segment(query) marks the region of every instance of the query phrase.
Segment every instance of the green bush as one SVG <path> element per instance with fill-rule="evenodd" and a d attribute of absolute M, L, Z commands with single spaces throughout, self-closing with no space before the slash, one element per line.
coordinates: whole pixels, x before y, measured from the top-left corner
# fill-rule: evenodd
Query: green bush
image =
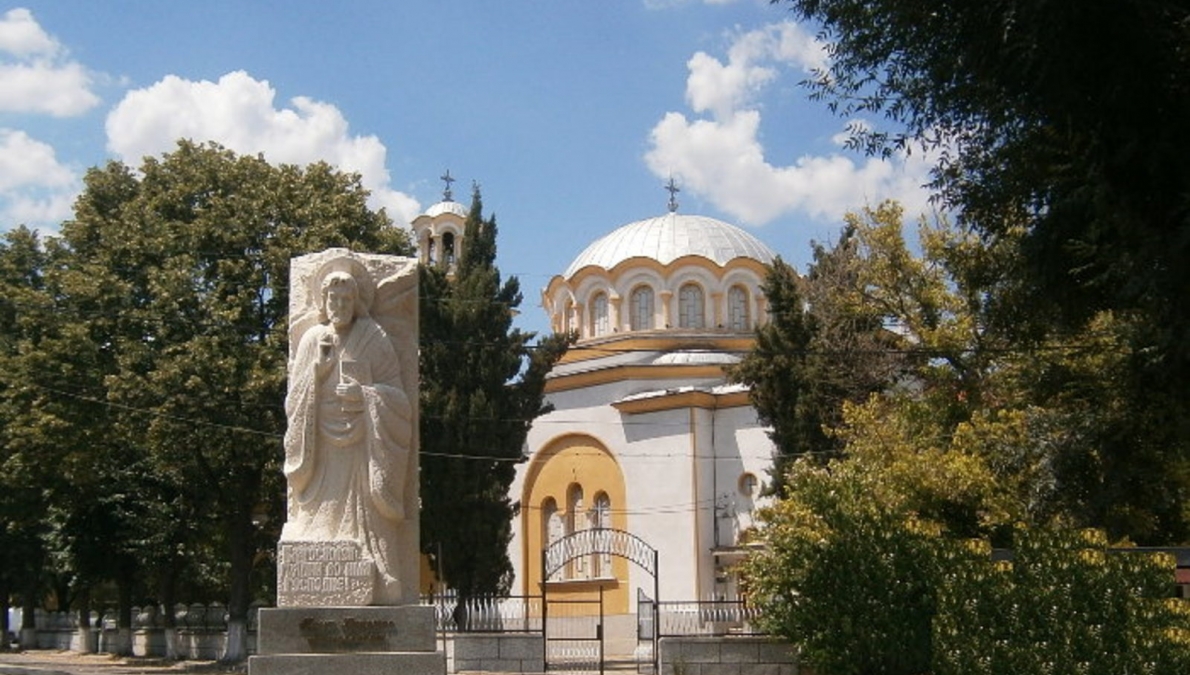
<path fill-rule="evenodd" d="M 1190 672 L 1190 604 L 1172 596 L 1175 563 L 1170 555 L 1108 548 L 1105 535 L 1101 531 L 1019 527 L 1014 534 L 1012 562 L 993 562 L 985 546 L 951 547 L 941 564 L 945 571 L 938 589 L 934 633 L 934 675 L 971 675 L 1009 673 L 1016 675 L 1069 675 L 1165 674 Z"/>

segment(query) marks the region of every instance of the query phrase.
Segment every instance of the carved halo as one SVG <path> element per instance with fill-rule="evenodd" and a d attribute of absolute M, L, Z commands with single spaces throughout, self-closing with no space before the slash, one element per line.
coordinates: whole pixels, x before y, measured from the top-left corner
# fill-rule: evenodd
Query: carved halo
<path fill-rule="evenodd" d="M 359 302 L 370 315 L 375 292 L 375 286 L 372 276 L 362 262 L 349 253 L 332 259 L 324 263 L 310 279 L 309 296 L 314 304 L 312 309 L 316 312 L 321 312 L 322 294 L 322 283 L 326 276 L 333 272 L 348 272 L 356 281 Z"/>

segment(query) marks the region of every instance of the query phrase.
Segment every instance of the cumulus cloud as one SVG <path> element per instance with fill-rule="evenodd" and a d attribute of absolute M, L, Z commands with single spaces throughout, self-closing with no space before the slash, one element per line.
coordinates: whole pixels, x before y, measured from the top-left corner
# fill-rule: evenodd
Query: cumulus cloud
<path fill-rule="evenodd" d="M 23 131 L 0 128 L 0 217 L 0 223 L 5 229 L 13 225 L 25 224 L 35 227 L 58 223 L 70 216 L 72 203 L 81 186 L 81 180 L 77 172 L 59 162 L 52 147 L 29 136 Z"/>
<path fill-rule="evenodd" d="M 172 151 L 181 137 L 201 142 L 212 140 L 240 154 L 263 154 L 269 161 L 302 165 L 321 160 L 346 171 L 360 173 L 362 185 L 371 191 L 370 207 L 384 207 L 395 222 L 406 226 L 419 211 L 417 200 L 388 186 L 391 178 L 385 166 L 386 148 L 375 135 L 357 136 L 350 134 L 348 122 L 335 106 L 305 97 L 292 98 L 289 108 L 275 105 L 275 91 L 266 80 L 257 80 L 241 70 L 223 75 L 217 82 L 189 80 L 171 75 L 146 88 L 130 91 L 108 115 L 106 126 L 109 150 L 131 165 L 138 165 L 144 157 Z"/>
<path fill-rule="evenodd" d="M 0 111 L 47 114 L 57 117 L 82 115 L 100 102 L 98 96 L 91 91 L 92 77 L 82 65 L 69 59 L 68 53 L 58 41 L 43 30 L 28 9 L 18 8 L 7 11 L 0 19 Z"/>
<path fill-rule="evenodd" d="M 821 220 L 839 219 L 848 210 L 888 198 L 899 199 L 910 213 L 928 209 L 928 194 L 920 187 L 928 180 L 929 160 L 918 155 L 907 157 L 854 159 L 841 151 L 823 156 L 803 155 L 784 165 L 771 162 L 761 141 L 761 95 L 788 71 L 798 71 L 798 78 L 828 68 L 826 48 L 796 23 L 785 22 L 735 35 L 724 60 L 700 51 L 689 60 L 686 98 L 694 117 L 678 112 L 669 112 L 652 128 L 646 163 L 658 177 L 678 176 L 686 189 L 747 224 L 762 225 L 780 217 L 799 213 Z M 831 139 L 840 145 L 847 135 L 841 132 Z M 854 119 L 849 124 L 867 127 L 869 122 Z"/>

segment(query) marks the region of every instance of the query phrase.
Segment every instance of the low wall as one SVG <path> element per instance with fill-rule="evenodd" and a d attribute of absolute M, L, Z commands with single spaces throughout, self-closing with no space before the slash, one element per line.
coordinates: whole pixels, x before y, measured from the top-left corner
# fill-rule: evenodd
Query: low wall
<path fill-rule="evenodd" d="M 677 637 L 661 638 L 659 642 L 659 663 L 661 675 L 798 675 L 799 670 L 795 648 L 787 642 L 765 637 Z"/>
<path fill-rule="evenodd" d="M 92 653 L 121 653 L 126 640 L 117 629 L 93 630 L 86 633 L 77 629 L 45 629 L 36 631 L 35 643 L 23 648 Z M 197 660 L 217 660 L 224 654 L 228 634 L 220 630 L 198 630 L 184 629 L 177 631 L 177 649 L 179 658 Z M 137 629 L 131 632 L 132 652 L 135 656 L 167 657 L 165 629 Z M 256 653 L 256 631 L 248 632 L 247 650 L 250 655 Z"/>
<path fill-rule="evenodd" d="M 449 638 L 453 644 L 451 672 L 472 671 L 522 673 L 543 672 L 545 668 L 543 639 L 541 635 L 529 633 L 524 634 L 510 633 L 491 634 L 477 633 L 455 633 Z"/>

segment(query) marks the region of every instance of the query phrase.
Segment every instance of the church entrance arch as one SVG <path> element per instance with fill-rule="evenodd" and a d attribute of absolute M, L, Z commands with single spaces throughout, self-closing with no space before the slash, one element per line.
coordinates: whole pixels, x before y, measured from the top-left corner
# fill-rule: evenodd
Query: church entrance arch
<path fill-rule="evenodd" d="M 643 655 L 656 673 L 657 635 L 654 623 L 659 587 L 657 550 L 639 537 L 627 531 L 609 528 L 597 528 L 574 532 L 555 541 L 541 551 L 543 613 L 546 671 L 596 671 L 603 673 L 605 668 L 604 623 L 605 617 L 602 586 L 595 598 L 579 598 L 551 596 L 550 582 L 564 573 L 575 561 L 606 556 L 613 556 L 635 564 L 650 576 L 653 582 L 652 599 L 638 589 L 637 648 L 638 661 Z"/>

